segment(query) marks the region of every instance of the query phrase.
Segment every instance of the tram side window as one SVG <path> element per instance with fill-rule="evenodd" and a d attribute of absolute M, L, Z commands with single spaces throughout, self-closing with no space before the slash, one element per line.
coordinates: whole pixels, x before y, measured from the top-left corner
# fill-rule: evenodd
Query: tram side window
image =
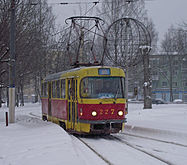
<path fill-rule="evenodd" d="M 44 97 L 47 97 L 48 95 L 47 83 L 48 82 L 44 83 L 44 88 L 43 93 Z"/>
<path fill-rule="evenodd" d="M 44 83 L 42 83 L 41 88 L 41 96 L 44 97 Z"/>
<path fill-rule="evenodd" d="M 56 88 L 57 98 L 60 98 L 60 80 L 56 81 Z"/>
<path fill-rule="evenodd" d="M 65 79 L 63 80 L 61 80 L 61 98 L 65 98 Z"/>
<path fill-rule="evenodd" d="M 52 97 L 55 98 L 56 98 L 56 82 L 54 80 L 52 83 Z"/>
<path fill-rule="evenodd" d="M 41 93 L 42 97 L 47 97 L 48 95 L 47 87 L 47 83 L 45 82 L 46 83 L 42 83 L 42 89 Z"/>

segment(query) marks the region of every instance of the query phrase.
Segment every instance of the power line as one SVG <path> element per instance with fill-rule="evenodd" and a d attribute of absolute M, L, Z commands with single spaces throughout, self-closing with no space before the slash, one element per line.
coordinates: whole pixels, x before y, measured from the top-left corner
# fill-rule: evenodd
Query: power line
<path fill-rule="evenodd" d="M 121 7 L 126 6 L 127 4 L 130 4 L 131 2 L 138 2 L 139 0 L 125 0 L 126 3 L 127 3 L 127 4 L 124 4 L 112 9 L 104 12 L 106 11 L 95 16 L 101 16 L 101 15 L 107 14 L 107 13 L 110 13 L 111 11 L 114 11 L 114 10 L 119 10 Z M 144 0 L 144 1 L 154 1 L 154 0 Z M 113 3 L 113 1 L 109 2 L 109 3 Z M 102 1 L 101 3 L 103 3 Z M 108 2 L 107 2 L 108 3 Z"/>
<path fill-rule="evenodd" d="M 89 2 L 73 2 L 67 3 L 69 2 L 54 3 L 56 2 L 52 3 L 48 3 L 50 4 L 59 5 L 65 5 L 80 4 L 94 4 L 91 8 L 86 11 L 84 15 L 87 15 L 97 4 L 102 3 L 114 3 L 112 2 L 116 0 L 112 0 L 111 2 L 101 2 L 101 0 L 97 0 L 99 1 Z M 122 7 L 126 5 L 127 4 L 123 4 L 123 5 L 117 7 L 111 10 L 98 14 L 95 16 L 100 16 L 108 13 L 112 11 L 113 10 L 118 10 Z M 68 29 L 69 27 L 66 28 L 52 35 L 53 36 L 54 36 Z M 140 0 L 125 0 L 128 4 L 132 2 L 136 2 Z M 153 0 L 143 0 L 146 1 L 155 1 Z"/>
<path fill-rule="evenodd" d="M 92 4 L 96 5 L 100 3 L 114 3 L 112 2 L 116 0 L 112 0 L 111 2 L 102 2 L 99 0 L 97 1 L 83 2 L 52 2 L 47 4 L 54 5 L 75 5 L 88 4 Z M 123 0 L 127 3 L 136 2 L 140 0 Z M 33 5 L 37 5 L 37 3 L 30 3 Z M 153 0 L 143 0 L 146 1 L 155 1 Z"/>
<path fill-rule="evenodd" d="M 100 0 L 96 3 L 94 3 L 94 4 L 90 9 L 86 11 L 84 15 L 87 15 L 99 2 L 100 4 Z"/>
<path fill-rule="evenodd" d="M 94 4 L 95 5 L 101 2 L 98 1 L 94 1 L 90 2 L 52 2 L 47 4 L 54 5 L 75 5 L 88 4 Z"/>
<path fill-rule="evenodd" d="M 97 15 L 95 16 L 100 16 L 111 12 L 112 11 L 117 10 L 124 6 L 126 6 L 126 4 L 124 4 L 122 5 L 117 7 L 110 10 L 104 12 Z"/>
<path fill-rule="evenodd" d="M 106 1 L 108 2 L 102 2 L 99 0 L 97 1 L 83 2 L 50 2 L 47 4 L 52 5 L 79 5 L 88 4 L 92 4 L 96 5 L 100 3 L 103 3 L 101 4 L 106 3 L 114 3 L 112 2 L 116 0 L 111 0 L 110 2 Z M 140 0 L 124 0 L 124 2 L 129 3 L 136 2 Z M 34 2 L 32 2 L 27 5 L 33 5 L 34 6 L 40 4 L 36 2 L 37 3 Z M 154 0 L 143 0 L 146 1 L 156 1 Z"/>

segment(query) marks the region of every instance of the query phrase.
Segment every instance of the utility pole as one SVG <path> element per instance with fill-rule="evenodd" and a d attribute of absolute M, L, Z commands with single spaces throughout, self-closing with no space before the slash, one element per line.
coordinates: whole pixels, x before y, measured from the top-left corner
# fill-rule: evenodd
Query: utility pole
<path fill-rule="evenodd" d="M 15 123 L 15 0 L 11 0 L 11 10 L 10 27 L 10 58 L 9 75 L 9 119 L 10 123 Z"/>

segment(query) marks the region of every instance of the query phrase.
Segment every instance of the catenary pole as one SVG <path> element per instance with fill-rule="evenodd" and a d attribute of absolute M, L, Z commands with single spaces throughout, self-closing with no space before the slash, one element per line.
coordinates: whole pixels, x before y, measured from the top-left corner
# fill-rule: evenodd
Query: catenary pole
<path fill-rule="evenodd" d="M 11 9 L 10 26 L 10 58 L 9 75 L 9 122 L 11 123 L 15 123 L 15 0 L 11 0 Z"/>
<path fill-rule="evenodd" d="M 146 45 L 139 48 L 142 50 L 143 60 L 143 64 L 144 80 L 144 87 L 143 85 L 144 89 L 144 109 L 152 109 L 152 98 L 151 100 L 152 96 L 151 97 L 152 93 L 152 81 L 150 73 L 149 58 L 149 53 L 151 49 L 151 47 Z"/>

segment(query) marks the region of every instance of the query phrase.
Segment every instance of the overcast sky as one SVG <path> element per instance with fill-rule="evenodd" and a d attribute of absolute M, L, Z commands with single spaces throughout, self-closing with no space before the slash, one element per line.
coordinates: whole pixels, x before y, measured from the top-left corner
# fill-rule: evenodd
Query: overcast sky
<path fill-rule="evenodd" d="M 159 32 L 159 36 L 160 40 L 161 40 L 164 34 L 171 25 L 172 24 L 177 26 L 183 22 L 187 22 L 187 0 L 147 0 L 146 3 L 146 8 L 148 11 L 148 15 L 151 19 L 152 18 L 158 32 Z M 63 26 L 65 18 L 70 17 L 76 14 L 80 15 L 79 14 L 80 8 L 79 10 L 79 5 L 52 5 L 54 10 L 54 13 L 57 17 L 57 22 Z M 52 3 L 59 2 L 93 2 L 98 0 L 95 0 L 69 0 L 48 0 L 49 4 L 51 1 Z M 89 9 L 94 4 L 90 4 L 88 6 Z M 86 8 L 83 8 L 83 14 L 85 9 Z M 81 5 L 84 6 L 86 5 Z"/>
<path fill-rule="evenodd" d="M 160 40 L 161 40 L 164 34 L 171 25 L 172 23 L 175 27 L 183 23 L 181 22 L 187 22 L 187 0 L 154 0 L 150 1 L 146 1 L 146 9 L 147 7 L 149 17 L 152 18 L 157 30 L 159 33 Z"/>

